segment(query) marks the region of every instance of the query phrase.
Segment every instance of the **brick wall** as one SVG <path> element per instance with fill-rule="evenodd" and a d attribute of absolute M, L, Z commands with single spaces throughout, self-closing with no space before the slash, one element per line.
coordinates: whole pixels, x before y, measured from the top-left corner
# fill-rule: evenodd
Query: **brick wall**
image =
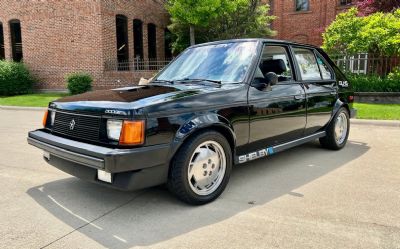
<path fill-rule="evenodd" d="M 269 1 L 272 6 L 272 14 L 278 17 L 273 23 L 273 29 L 277 31 L 278 35 L 274 38 L 313 44 L 318 46 L 322 44 L 322 33 L 327 26 L 334 20 L 337 14 L 348 9 L 350 6 L 339 6 L 339 0 L 310 0 L 309 2 L 310 6 L 309 11 L 297 12 L 295 10 L 295 0 L 271 0 Z"/>
<path fill-rule="evenodd" d="M 94 84 L 95 88 L 108 88 L 130 84 L 137 82 L 140 77 L 155 74 L 151 72 L 138 73 L 130 72 L 106 72 L 103 67 L 107 61 L 116 60 L 116 46 L 115 17 L 118 13 L 128 16 L 129 54 L 133 60 L 133 19 L 137 18 L 143 21 L 143 35 L 144 55 L 147 56 L 147 23 L 151 22 L 157 25 L 157 55 L 162 58 L 164 54 L 164 41 L 163 31 L 168 23 L 168 17 L 160 1 L 153 0 L 141 1 L 115 0 L 47 0 L 38 1 L 30 0 L 0 0 L 0 22 L 3 23 L 5 55 L 8 60 L 12 59 L 10 30 L 8 22 L 13 19 L 19 19 L 21 24 L 22 42 L 24 61 L 38 80 L 36 88 L 47 89 L 65 89 L 64 75 L 71 72 L 80 71 L 88 72 L 93 75 L 95 80 Z"/>

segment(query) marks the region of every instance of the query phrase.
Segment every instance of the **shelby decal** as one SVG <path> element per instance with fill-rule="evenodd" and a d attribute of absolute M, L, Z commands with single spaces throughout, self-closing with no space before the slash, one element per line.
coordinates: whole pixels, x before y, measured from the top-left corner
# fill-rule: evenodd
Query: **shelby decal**
<path fill-rule="evenodd" d="M 346 88 L 349 87 L 348 81 L 340 81 L 338 82 L 339 86 Z"/>
<path fill-rule="evenodd" d="M 264 149 L 244 155 L 238 157 L 239 163 L 244 163 L 248 161 L 254 160 L 260 158 L 265 157 L 269 155 L 272 155 L 274 152 L 272 147 L 271 147 Z"/>

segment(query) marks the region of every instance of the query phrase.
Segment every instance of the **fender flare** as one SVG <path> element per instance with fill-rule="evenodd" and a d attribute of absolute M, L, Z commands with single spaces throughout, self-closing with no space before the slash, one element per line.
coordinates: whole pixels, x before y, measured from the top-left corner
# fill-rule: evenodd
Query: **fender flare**
<path fill-rule="evenodd" d="M 232 126 L 230 122 L 225 118 L 215 113 L 208 113 L 192 117 L 191 119 L 186 121 L 183 125 L 181 125 L 175 134 L 173 141 L 171 142 L 171 146 L 169 156 L 170 154 L 169 160 L 171 160 L 181 146 L 185 141 L 195 133 L 208 128 L 213 129 L 224 129 L 225 133 L 230 135 L 230 138 L 226 138 L 231 145 L 233 154 L 235 149 L 236 143 L 236 135 Z"/>
<path fill-rule="evenodd" d="M 340 99 L 337 99 L 335 103 L 333 108 L 331 117 L 328 123 L 329 124 L 330 124 L 336 114 L 339 110 L 340 108 L 344 106 L 349 112 L 350 115 L 350 109 L 349 111 L 348 103 L 345 102 Z"/>

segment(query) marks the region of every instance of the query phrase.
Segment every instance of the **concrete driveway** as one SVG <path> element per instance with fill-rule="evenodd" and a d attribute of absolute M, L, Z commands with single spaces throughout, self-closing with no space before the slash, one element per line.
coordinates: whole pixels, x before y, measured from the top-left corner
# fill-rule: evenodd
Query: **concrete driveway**
<path fill-rule="evenodd" d="M 215 248 L 400 248 L 400 128 L 379 126 L 353 125 L 348 146 L 339 152 L 324 150 L 315 142 L 273 156 L 236 167 L 225 193 L 216 201 L 208 205 L 197 207 L 188 206 L 178 201 L 161 187 L 134 192 L 122 192 L 83 182 L 47 165 L 42 159 L 42 152 L 26 144 L 27 132 L 41 125 L 42 111 L 22 111 L 0 110 L 0 248 Z"/>

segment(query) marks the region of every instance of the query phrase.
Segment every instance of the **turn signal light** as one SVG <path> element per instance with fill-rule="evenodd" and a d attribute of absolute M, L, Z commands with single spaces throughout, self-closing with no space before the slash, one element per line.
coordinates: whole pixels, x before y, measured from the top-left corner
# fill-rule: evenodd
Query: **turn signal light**
<path fill-rule="evenodd" d="M 354 102 L 354 97 L 355 96 L 351 95 L 349 97 L 348 95 L 348 100 L 350 103 Z"/>
<path fill-rule="evenodd" d="M 42 123 L 44 128 L 45 127 L 46 127 L 48 115 L 48 110 L 46 110 L 44 115 L 43 118 Z"/>
<path fill-rule="evenodd" d="M 125 120 L 123 123 L 122 129 L 120 137 L 119 142 L 122 145 L 139 145 L 144 143 L 144 130 L 145 128 L 144 121 L 131 121 Z"/>

